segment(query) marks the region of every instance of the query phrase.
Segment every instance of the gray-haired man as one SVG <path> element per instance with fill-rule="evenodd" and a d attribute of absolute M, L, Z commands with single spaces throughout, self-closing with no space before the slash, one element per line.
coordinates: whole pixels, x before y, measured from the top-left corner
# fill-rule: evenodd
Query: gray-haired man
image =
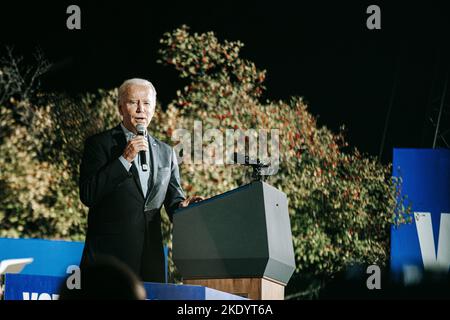
<path fill-rule="evenodd" d="M 80 267 L 95 262 L 97 256 L 104 255 L 114 256 L 128 265 L 144 281 L 165 282 L 163 246 L 162 242 L 160 208 L 164 205 L 171 220 L 175 209 L 204 199 L 196 196 L 186 199 L 180 184 L 179 170 L 175 153 L 171 147 L 149 135 L 137 135 L 137 127 L 141 125 L 147 128 L 155 112 L 156 100 L 156 90 L 149 81 L 141 79 L 131 79 L 124 82 L 119 89 L 119 110 L 123 121 L 116 127 L 86 139 L 80 170 L 79 188 L 81 201 L 89 207 L 87 236 Z M 140 150 L 145 153 L 149 169 L 144 171 L 141 164 Z"/>

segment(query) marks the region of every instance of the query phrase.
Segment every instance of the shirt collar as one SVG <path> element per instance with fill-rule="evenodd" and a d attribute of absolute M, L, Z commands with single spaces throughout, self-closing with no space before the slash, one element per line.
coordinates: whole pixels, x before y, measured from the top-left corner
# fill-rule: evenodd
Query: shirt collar
<path fill-rule="evenodd" d="M 131 140 L 137 135 L 127 129 L 123 124 L 124 123 L 120 123 L 120 125 L 126 137 L 127 143 L 130 139 Z"/>

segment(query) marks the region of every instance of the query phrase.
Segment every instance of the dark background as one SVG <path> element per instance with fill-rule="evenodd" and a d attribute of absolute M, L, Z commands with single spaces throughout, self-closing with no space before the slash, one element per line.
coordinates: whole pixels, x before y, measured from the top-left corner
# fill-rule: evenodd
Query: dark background
<path fill-rule="evenodd" d="M 50 1 L 32 2 L 18 0 L 0 3 L 0 50 L 7 44 L 14 46 L 15 52 L 30 57 L 36 47 L 40 47 L 54 65 L 44 78 L 44 89 L 73 93 L 118 86 L 124 79 L 132 77 L 146 77 L 157 86 L 159 99 L 165 104 L 173 98 L 176 90 L 183 85 L 172 69 L 156 64 L 159 40 L 163 34 L 185 23 L 195 32 L 214 31 L 220 39 L 239 40 L 246 44 L 241 56 L 255 62 L 258 67 L 268 71 L 266 99 L 285 99 L 293 95 L 303 96 L 310 105 L 311 112 L 319 118 L 319 123 L 336 131 L 344 123 L 346 127 L 348 141 L 362 151 L 379 156 L 383 131 L 391 99 L 392 103 L 382 156 L 383 161 L 391 161 L 392 147 L 432 147 L 434 128 L 429 119 L 437 117 L 437 111 L 449 68 L 450 12 L 445 2 L 412 1 L 273 1 L 269 2 L 253 1 L 178 1 L 89 1 Z M 81 30 L 67 30 L 66 25 L 66 7 L 71 4 L 78 4 L 81 9 Z M 381 7 L 381 30 L 367 30 L 366 25 L 366 9 L 372 3 Z M 442 132 L 450 128 L 448 112 L 442 119 Z M 445 146 L 444 140 L 439 140 L 438 146 Z"/>

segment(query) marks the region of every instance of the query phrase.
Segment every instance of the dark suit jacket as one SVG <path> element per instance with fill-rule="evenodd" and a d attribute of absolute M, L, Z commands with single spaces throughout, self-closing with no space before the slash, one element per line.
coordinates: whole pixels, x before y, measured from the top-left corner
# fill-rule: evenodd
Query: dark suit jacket
<path fill-rule="evenodd" d="M 163 204 L 171 219 L 174 211 L 185 197 L 180 184 L 179 170 L 175 153 L 171 147 L 149 135 L 150 159 L 150 175 L 147 194 L 144 198 L 138 175 L 134 162 L 129 172 L 125 168 L 119 159 L 126 147 L 126 138 L 120 126 L 114 128 L 86 139 L 80 170 L 79 188 L 81 201 L 89 207 L 87 236 L 81 262 L 81 268 L 95 261 L 97 255 L 112 255 L 128 265 L 143 281 L 164 281 L 164 260 L 162 239 L 160 210 Z"/>

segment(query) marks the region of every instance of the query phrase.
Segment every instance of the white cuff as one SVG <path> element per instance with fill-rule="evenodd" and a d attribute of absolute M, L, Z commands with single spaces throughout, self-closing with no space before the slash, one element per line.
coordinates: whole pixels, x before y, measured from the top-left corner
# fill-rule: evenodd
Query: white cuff
<path fill-rule="evenodd" d="M 127 171 L 129 171 L 132 165 L 132 164 L 127 161 L 123 156 L 120 156 L 119 159 Z"/>

